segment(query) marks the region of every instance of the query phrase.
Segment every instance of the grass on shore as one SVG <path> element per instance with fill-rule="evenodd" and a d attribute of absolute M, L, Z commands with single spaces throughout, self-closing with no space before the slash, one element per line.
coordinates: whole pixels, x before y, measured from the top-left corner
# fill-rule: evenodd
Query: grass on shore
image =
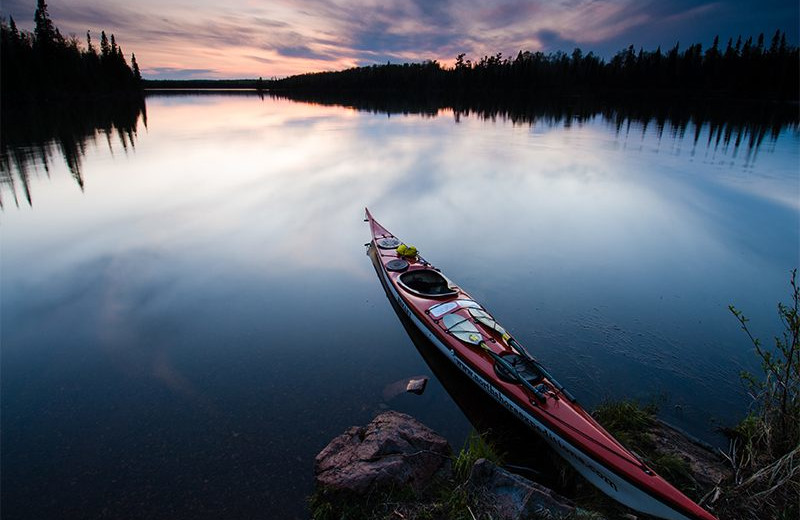
<path fill-rule="evenodd" d="M 676 455 L 659 451 L 651 431 L 656 425 L 656 415 L 659 408 L 654 404 L 641 404 L 635 401 L 626 400 L 617 402 L 605 402 L 598 406 L 592 414 L 611 434 L 625 446 L 639 456 L 655 471 L 688 496 L 698 499 L 702 492 L 693 476 L 689 464 L 682 458 Z"/>

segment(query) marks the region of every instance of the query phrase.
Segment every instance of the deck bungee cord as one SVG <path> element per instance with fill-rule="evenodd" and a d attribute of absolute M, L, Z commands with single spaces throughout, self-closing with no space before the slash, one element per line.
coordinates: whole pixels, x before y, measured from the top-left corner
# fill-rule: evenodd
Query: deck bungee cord
<path fill-rule="evenodd" d="M 533 385 L 517 371 L 515 367 L 503 358 L 503 356 L 491 350 L 489 346 L 481 339 L 475 326 L 467 317 L 457 314 L 447 314 L 442 318 L 453 317 L 458 317 L 451 320 L 452 325 L 445 329 L 450 334 L 462 341 L 480 347 L 505 369 L 513 375 L 518 384 L 534 395 L 535 399 L 528 398 L 533 405 L 546 405 L 547 392 Z M 539 411 L 572 432 L 580 435 L 600 448 L 605 450 L 610 454 L 620 458 L 637 467 L 649 475 L 654 475 L 653 471 L 642 461 L 636 456 L 631 457 L 611 448 L 552 413 L 543 406 L 538 406 Z M 554 383 L 550 377 L 542 370 L 542 376 L 548 380 L 557 391 L 564 393 Z M 463 329 L 453 332 L 452 327 L 464 327 Z M 471 324 L 472 328 L 466 328 L 463 324 Z M 466 339 L 461 335 L 465 333 L 469 333 Z M 527 361 L 536 361 L 528 357 Z M 624 453 L 630 453 L 626 449 Z M 574 398 L 569 400 L 575 402 Z"/>

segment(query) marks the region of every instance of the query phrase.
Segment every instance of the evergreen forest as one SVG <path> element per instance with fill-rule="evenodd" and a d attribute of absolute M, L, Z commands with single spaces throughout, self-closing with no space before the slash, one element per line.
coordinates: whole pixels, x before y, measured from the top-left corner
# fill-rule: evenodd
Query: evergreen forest
<path fill-rule="evenodd" d="M 13 18 L 0 20 L 0 84 L 4 106 L 8 102 L 51 100 L 55 101 L 123 92 L 137 92 L 141 90 L 141 76 L 134 54 L 129 67 L 121 47 L 112 34 L 109 38 L 104 31 L 100 34 L 99 49 L 87 31 L 85 48 L 76 36 L 64 37 L 50 18 L 45 0 L 38 0 L 34 18 L 35 23 L 33 32 L 19 30 Z"/>
<path fill-rule="evenodd" d="M 652 52 L 630 46 L 607 61 L 591 52 L 585 53 L 577 47 L 570 55 L 561 51 L 549 53 L 521 51 L 514 57 L 505 57 L 500 53 L 473 61 L 459 54 L 453 67 L 444 67 L 436 61 L 417 63 L 375 65 L 348 69 L 343 71 L 304 74 L 273 81 L 267 86 L 276 90 L 317 92 L 350 91 L 444 91 L 461 94 L 471 94 L 498 91 L 575 93 L 644 93 L 648 94 L 708 96 L 744 99 L 797 100 L 800 92 L 800 54 L 797 47 L 787 43 L 785 32 L 777 31 L 768 41 L 762 33 L 757 37 L 730 39 L 723 46 L 717 36 L 706 50 L 699 42 L 682 49 L 679 42 L 665 53 L 660 47 Z"/>

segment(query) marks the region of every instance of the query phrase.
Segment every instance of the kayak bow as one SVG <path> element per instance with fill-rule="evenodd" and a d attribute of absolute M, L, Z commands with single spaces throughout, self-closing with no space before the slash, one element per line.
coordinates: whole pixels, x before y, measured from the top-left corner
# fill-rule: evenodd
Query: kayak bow
<path fill-rule="evenodd" d="M 542 438 L 594 486 L 615 500 L 635 510 L 669 520 L 717 520 L 703 509 L 657 474 L 613 437 L 582 408 L 571 394 L 552 378 L 548 371 L 497 322 L 492 315 L 469 295 L 377 222 L 366 209 L 366 219 L 371 229 L 370 256 L 387 291 L 418 329 L 456 366 L 483 390 Z"/>

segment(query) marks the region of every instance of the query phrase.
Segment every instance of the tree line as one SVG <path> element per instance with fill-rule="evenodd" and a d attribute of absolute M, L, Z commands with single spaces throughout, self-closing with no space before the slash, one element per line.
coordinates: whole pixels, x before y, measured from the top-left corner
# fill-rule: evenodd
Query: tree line
<path fill-rule="evenodd" d="M 100 34 L 99 49 L 87 31 L 85 48 L 76 36 L 64 37 L 50 18 L 45 0 L 38 0 L 34 18 L 34 32 L 18 30 L 13 17 L 0 20 L 0 62 L 2 69 L 0 80 L 4 99 L 60 99 L 123 92 L 138 92 L 141 88 L 141 75 L 134 54 L 129 67 L 121 47 L 112 33 L 109 39 L 104 31 Z"/>
<path fill-rule="evenodd" d="M 183 80 L 161 79 L 156 80 L 152 79 L 146 79 L 142 80 L 142 84 L 146 89 L 179 90 L 205 89 L 212 90 L 227 90 L 246 89 L 265 90 L 266 84 L 262 77 L 258 79 L 197 79 Z"/>
<path fill-rule="evenodd" d="M 320 91 L 327 90 L 440 90 L 467 92 L 494 90 L 571 92 L 626 91 L 720 95 L 747 98 L 797 100 L 800 92 L 800 54 L 797 47 L 787 43 L 785 32 L 778 30 L 767 43 L 763 33 L 755 39 L 730 38 L 723 48 L 717 35 L 710 47 L 704 50 L 699 42 L 682 49 L 679 42 L 665 53 L 660 47 L 653 51 L 638 50 L 632 45 L 620 51 L 609 60 L 577 48 L 570 54 L 560 51 L 552 53 L 521 51 L 514 57 L 505 57 L 500 53 L 473 61 L 459 53 L 452 68 L 444 67 L 434 60 L 417 63 L 374 65 L 340 71 L 304 74 L 270 82 L 269 88 L 276 89 Z"/>

